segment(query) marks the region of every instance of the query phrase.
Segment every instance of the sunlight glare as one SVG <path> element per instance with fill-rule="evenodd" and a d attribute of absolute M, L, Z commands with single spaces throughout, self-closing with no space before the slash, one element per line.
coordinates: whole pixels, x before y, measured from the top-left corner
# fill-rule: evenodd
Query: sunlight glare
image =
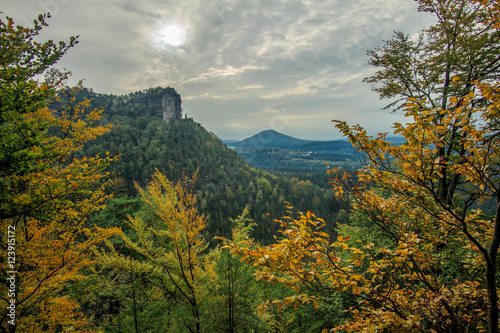
<path fill-rule="evenodd" d="M 178 46 L 182 44 L 185 40 L 185 30 L 178 25 L 174 24 L 166 26 L 160 30 L 159 36 L 160 40 L 165 44 L 167 44 L 173 46 Z"/>

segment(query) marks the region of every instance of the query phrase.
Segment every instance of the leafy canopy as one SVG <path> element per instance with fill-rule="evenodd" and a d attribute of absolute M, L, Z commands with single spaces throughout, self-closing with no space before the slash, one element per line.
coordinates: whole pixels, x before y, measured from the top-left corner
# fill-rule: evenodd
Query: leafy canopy
<path fill-rule="evenodd" d="M 15 229 L 15 268 L 8 266 L 7 253 L 12 251 L 12 244 L 7 244 L 6 231 L 1 238 L 0 269 L 3 275 L 0 293 L 2 305 L 0 327 L 1 331 L 57 332 L 68 328 L 80 332 L 86 331 L 88 325 L 78 309 L 80 305 L 66 293 L 67 286 L 83 278 L 83 271 L 93 264 L 92 248 L 112 235 L 118 234 L 119 230 L 115 228 L 106 229 L 89 226 L 87 217 L 105 206 L 105 200 L 111 196 L 104 191 L 111 182 L 105 169 L 115 158 L 108 155 L 76 159 L 73 155 L 88 141 L 108 131 L 108 126 L 97 126 L 96 122 L 101 118 L 102 109 L 89 109 L 89 101 L 76 103 L 73 98 L 74 90 L 61 88 L 69 73 L 47 70 L 76 43 L 76 38 L 71 38 L 69 44 L 52 42 L 38 43 L 33 39 L 46 24 L 47 16 L 41 15 L 34 23 L 34 28 L 15 27 L 11 18 L 0 22 L 0 220 L 2 230 Z M 70 99 L 70 105 L 57 110 L 50 110 L 51 100 L 61 98 L 64 94 Z M 7 307 L 13 300 L 16 305 L 16 325 L 7 324 Z M 5 275 L 9 271 L 16 271 L 15 291 L 9 293 L 9 284 Z M 42 83 L 36 80 L 42 73 L 50 73 L 49 79 Z"/>

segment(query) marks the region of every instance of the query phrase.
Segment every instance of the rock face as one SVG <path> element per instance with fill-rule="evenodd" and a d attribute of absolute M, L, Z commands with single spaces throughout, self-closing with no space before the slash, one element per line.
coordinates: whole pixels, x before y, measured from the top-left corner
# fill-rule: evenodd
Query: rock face
<path fill-rule="evenodd" d="M 162 94 L 162 107 L 163 119 L 168 122 L 172 120 L 178 120 L 182 119 L 181 96 L 172 88 L 166 88 Z"/>

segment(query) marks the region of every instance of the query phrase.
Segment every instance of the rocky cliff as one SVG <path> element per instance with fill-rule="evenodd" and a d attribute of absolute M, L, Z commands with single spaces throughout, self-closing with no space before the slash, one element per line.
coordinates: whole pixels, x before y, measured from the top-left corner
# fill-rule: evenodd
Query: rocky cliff
<path fill-rule="evenodd" d="M 172 88 L 165 88 L 162 93 L 162 100 L 161 102 L 163 118 L 167 122 L 171 120 L 178 120 L 182 119 L 182 113 L 181 102 L 182 104 L 181 96 Z"/>

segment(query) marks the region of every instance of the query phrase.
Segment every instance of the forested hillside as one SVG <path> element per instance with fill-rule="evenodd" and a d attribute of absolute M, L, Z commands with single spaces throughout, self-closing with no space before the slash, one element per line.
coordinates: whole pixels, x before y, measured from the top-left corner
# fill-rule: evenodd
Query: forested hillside
<path fill-rule="evenodd" d="M 277 233 L 279 225 L 273 221 L 273 217 L 283 215 L 286 211 L 284 200 L 298 206 L 312 207 L 330 220 L 328 228 L 330 232 L 334 232 L 334 221 L 341 208 L 326 186 L 313 185 L 310 180 L 293 177 L 277 176 L 249 166 L 232 149 L 228 149 L 216 135 L 207 131 L 192 119 L 188 118 L 168 122 L 163 119 L 158 111 L 163 89 L 159 87 L 123 96 L 98 94 L 89 89 L 85 88 L 75 94 L 73 103 L 89 100 L 92 107 L 103 108 L 103 117 L 100 124 L 113 124 L 109 132 L 87 144 L 76 154 L 82 157 L 108 154 L 119 157 L 108 169 L 118 178 L 112 190 L 116 197 L 110 203 L 110 208 L 127 197 L 130 201 L 138 194 L 134 183 L 143 188 L 150 180 L 156 169 L 173 181 L 181 179 L 183 175 L 190 177 L 197 171 L 197 179 L 193 186 L 198 198 L 199 207 L 208 217 L 207 236 L 211 239 L 216 236 L 229 236 L 232 228 L 229 219 L 240 215 L 245 207 L 249 205 L 249 217 L 260 222 L 255 226 L 252 236 L 265 243 L 272 241 Z M 100 220 L 103 215 L 107 221 L 111 219 L 121 225 L 124 215 L 114 218 L 109 210 L 105 210 L 95 219 Z M 326 165 L 323 165 L 323 179 L 327 179 Z M 53 104 L 54 109 L 59 109 L 61 105 Z"/>
<path fill-rule="evenodd" d="M 231 143 L 231 146 L 238 147 L 267 147 L 286 148 L 290 148 L 300 146 L 310 142 L 310 141 L 298 139 L 278 132 L 274 130 L 264 130 L 252 136 L 241 141 Z"/>

